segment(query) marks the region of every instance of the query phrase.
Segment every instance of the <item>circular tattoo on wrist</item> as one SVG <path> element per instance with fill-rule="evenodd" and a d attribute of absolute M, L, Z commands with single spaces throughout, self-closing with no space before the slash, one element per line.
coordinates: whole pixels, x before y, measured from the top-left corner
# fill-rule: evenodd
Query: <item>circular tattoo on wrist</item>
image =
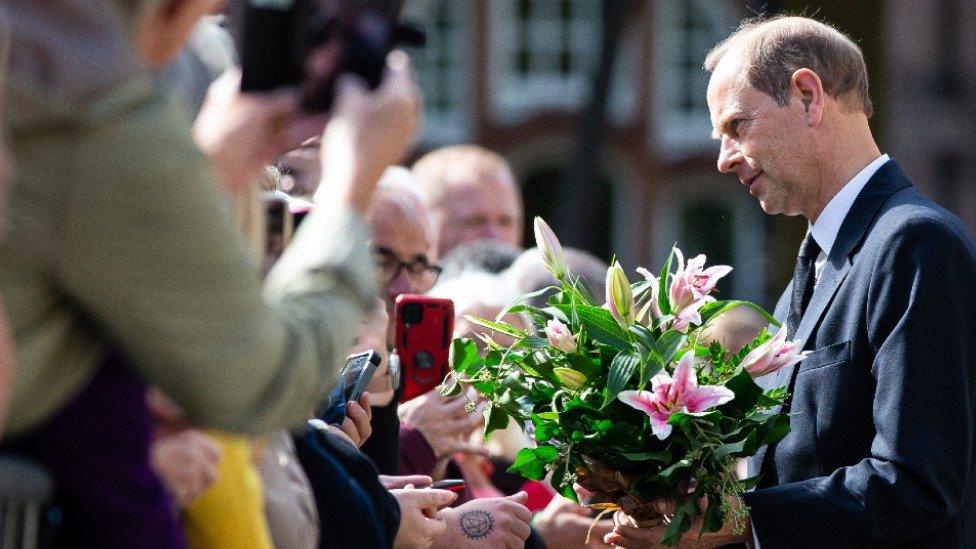
<path fill-rule="evenodd" d="M 459 523 L 461 530 L 468 539 L 481 539 L 486 537 L 493 531 L 493 520 L 491 514 L 485 511 L 479 510 L 473 510 L 462 513 L 459 518 Z"/>

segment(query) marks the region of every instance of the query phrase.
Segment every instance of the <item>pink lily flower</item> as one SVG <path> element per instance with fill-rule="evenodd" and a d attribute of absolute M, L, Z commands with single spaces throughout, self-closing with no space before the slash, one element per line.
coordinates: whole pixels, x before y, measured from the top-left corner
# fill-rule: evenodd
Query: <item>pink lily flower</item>
<path fill-rule="evenodd" d="M 544 331 L 551 346 L 564 353 L 571 353 L 576 351 L 577 345 L 575 338 L 568 327 L 560 321 L 556 319 L 550 319 L 547 323 Z"/>
<path fill-rule="evenodd" d="M 659 288 L 659 278 L 643 267 L 640 267 L 635 270 L 651 283 L 646 304 L 642 307 L 637 316 L 637 321 L 644 321 L 645 317 L 649 312 L 651 316 L 646 318 L 648 323 L 652 320 L 663 316 L 658 302 Z"/>
<path fill-rule="evenodd" d="M 743 359 L 741 364 L 754 378 L 773 373 L 785 367 L 791 366 L 803 360 L 809 355 L 810 351 L 798 352 L 801 347 L 801 341 L 786 341 L 787 331 L 784 326 L 773 337 L 748 353 Z"/>
<path fill-rule="evenodd" d="M 692 325 L 696 326 L 702 324 L 702 318 L 699 310 L 706 304 L 715 300 L 712 296 L 704 296 L 687 306 L 678 313 L 670 327 L 685 334 Z"/>
<path fill-rule="evenodd" d="M 698 413 L 733 400 L 735 394 L 727 387 L 715 385 L 699 386 L 694 365 L 695 351 L 688 351 L 680 359 L 675 369 L 673 378 L 663 370 L 651 379 L 651 391 L 623 391 L 619 393 L 618 399 L 628 405 L 649 415 L 652 431 L 660 440 L 664 440 L 672 433 L 672 426 L 667 422 L 675 412 Z"/>
<path fill-rule="evenodd" d="M 683 253 L 677 248 L 673 248 L 674 253 L 678 260 L 678 266 L 669 288 L 669 297 L 672 309 L 676 315 L 680 314 L 685 308 L 695 303 L 710 293 L 715 287 L 718 281 L 732 271 L 732 267 L 723 265 L 713 266 L 704 270 L 706 257 L 703 253 L 691 259 L 685 264 Z"/>

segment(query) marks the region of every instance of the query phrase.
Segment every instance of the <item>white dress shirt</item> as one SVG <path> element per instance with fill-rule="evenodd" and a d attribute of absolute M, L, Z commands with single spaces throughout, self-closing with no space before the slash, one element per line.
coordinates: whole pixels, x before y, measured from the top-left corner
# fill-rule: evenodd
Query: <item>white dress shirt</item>
<path fill-rule="evenodd" d="M 890 158 L 887 154 L 882 154 L 858 173 L 831 199 L 815 222 L 810 225 L 809 230 L 812 234 L 814 239 L 822 250 L 815 262 L 815 281 L 819 282 L 823 266 L 826 262 L 843 222 L 857 197 L 870 179 Z"/>
<path fill-rule="evenodd" d="M 808 232 L 812 233 L 813 237 L 821 251 L 815 262 L 815 284 L 819 282 L 823 266 L 826 262 L 843 222 L 861 191 L 873 175 L 891 158 L 886 154 L 882 154 L 853 177 L 829 202 L 815 222 L 810 225 Z M 760 549 L 760 544 L 756 530 L 752 528 L 752 549 Z"/>

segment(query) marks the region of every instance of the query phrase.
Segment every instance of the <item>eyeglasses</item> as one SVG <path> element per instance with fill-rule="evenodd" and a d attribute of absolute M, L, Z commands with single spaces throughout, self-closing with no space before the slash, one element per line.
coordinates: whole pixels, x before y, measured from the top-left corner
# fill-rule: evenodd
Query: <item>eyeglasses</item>
<path fill-rule="evenodd" d="M 398 277 L 401 271 L 405 270 L 412 284 L 420 290 L 425 291 L 433 287 L 442 271 L 441 266 L 430 265 L 426 259 L 421 257 L 409 262 L 402 261 L 394 251 L 381 247 L 374 247 L 372 251 L 379 281 L 385 285 L 390 283 Z"/>

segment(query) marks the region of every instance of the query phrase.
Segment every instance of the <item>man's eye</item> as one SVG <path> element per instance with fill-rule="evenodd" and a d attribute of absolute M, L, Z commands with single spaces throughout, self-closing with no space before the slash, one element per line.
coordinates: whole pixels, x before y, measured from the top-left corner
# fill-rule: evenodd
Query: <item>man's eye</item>
<path fill-rule="evenodd" d="M 730 131 L 733 135 L 737 134 L 741 125 L 745 120 L 741 118 L 737 118 L 732 120 L 729 124 Z"/>
<path fill-rule="evenodd" d="M 426 263 L 420 262 L 416 262 L 418 263 L 413 263 L 408 266 L 408 269 L 411 274 L 419 276 L 423 274 L 427 271 L 428 267 Z"/>

